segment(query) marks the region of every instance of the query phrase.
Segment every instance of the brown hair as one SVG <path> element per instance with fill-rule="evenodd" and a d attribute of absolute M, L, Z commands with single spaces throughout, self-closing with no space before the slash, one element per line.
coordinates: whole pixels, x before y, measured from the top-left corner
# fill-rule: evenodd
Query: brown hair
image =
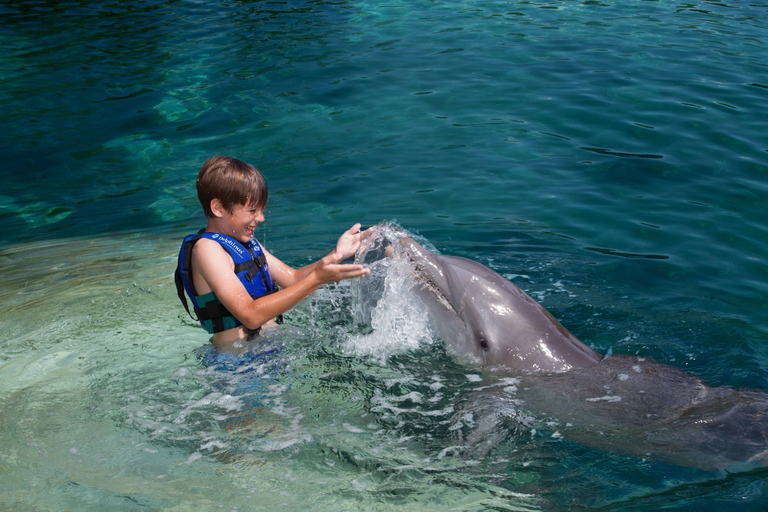
<path fill-rule="evenodd" d="M 226 210 L 230 212 L 235 205 L 248 205 L 252 204 L 261 209 L 266 208 L 268 193 L 266 181 L 260 171 L 251 165 L 231 157 L 215 156 L 208 159 L 203 165 L 198 175 L 196 183 L 198 198 L 208 218 L 214 217 L 210 204 L 213 199 L 219 199 Z"/>

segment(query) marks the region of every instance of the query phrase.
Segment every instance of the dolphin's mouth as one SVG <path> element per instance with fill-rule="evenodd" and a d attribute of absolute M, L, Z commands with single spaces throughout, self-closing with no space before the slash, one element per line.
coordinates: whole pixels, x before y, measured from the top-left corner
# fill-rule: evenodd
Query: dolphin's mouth
<path fill-rule="evenodd" d="M 418 258 L 409 250 L 408 245 L 417 244 L 412 239 L 405 237 L 400 240 L 401 249 L 398 251 L 391 246 L 392 251 L 387 251 L 387 255 L 396 257 L 405 258 L 410 263 L 409 267 L 421 287 L 436 297 L 438 302 L 450 310 L 455 311 L 455 309 L 433 278 L 420 262 L 424 258 Z M 423 250 L 427 250 L 419 246 Z"/>

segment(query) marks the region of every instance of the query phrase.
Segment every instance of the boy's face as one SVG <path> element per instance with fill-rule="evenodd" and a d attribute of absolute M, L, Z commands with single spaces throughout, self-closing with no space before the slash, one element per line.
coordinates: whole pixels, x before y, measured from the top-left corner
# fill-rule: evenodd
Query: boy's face
<path fill-rule="evenodd" d="M 229 213 L 228 220 L 230 231 L 225 233 L 241 242 L 246 243 L 250 241 L 257 225 L 264 220 L 263 210 L 252 203 L 248 205 L 235 205 Z"/>

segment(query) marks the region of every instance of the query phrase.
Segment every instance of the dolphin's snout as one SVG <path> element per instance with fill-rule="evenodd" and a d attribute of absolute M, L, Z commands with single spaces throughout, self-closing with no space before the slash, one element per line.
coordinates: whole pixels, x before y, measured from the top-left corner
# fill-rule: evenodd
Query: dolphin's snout
<path fill-rule="evenodd" d="M 409 237 L 403 237 L 399 240 L 401 248 L 401 256 L 407 257 L 407 259 L 413 263 L 418 263 L 417 258 L 425 249 L 419 244 Z"/>
<path fill-rule="evenodd" d="M 398 250 L 394 245 L 388 245 L 385 249 L 385 256 L 387 257 L 398 258 L 404 256 L 408 257 L 409 260 L 414 261 L 412 255 L 414 251 L 418 251 L 418 249 L 422 249 L 422 247 L 410 237 L 401 237 L 398 241 L 402 250 Z"/>

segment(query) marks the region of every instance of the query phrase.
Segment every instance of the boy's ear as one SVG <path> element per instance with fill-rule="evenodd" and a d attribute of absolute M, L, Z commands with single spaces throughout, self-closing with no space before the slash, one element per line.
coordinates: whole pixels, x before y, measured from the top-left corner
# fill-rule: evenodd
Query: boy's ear
<path fill-rule="evenodd" d="M 220 218 L 223 217 L 227 210 L 223 206 L 221 201 L 217 198 L 212 199 L 210 205 L 211 207 L 211 211 L 215 216 Z"/>

